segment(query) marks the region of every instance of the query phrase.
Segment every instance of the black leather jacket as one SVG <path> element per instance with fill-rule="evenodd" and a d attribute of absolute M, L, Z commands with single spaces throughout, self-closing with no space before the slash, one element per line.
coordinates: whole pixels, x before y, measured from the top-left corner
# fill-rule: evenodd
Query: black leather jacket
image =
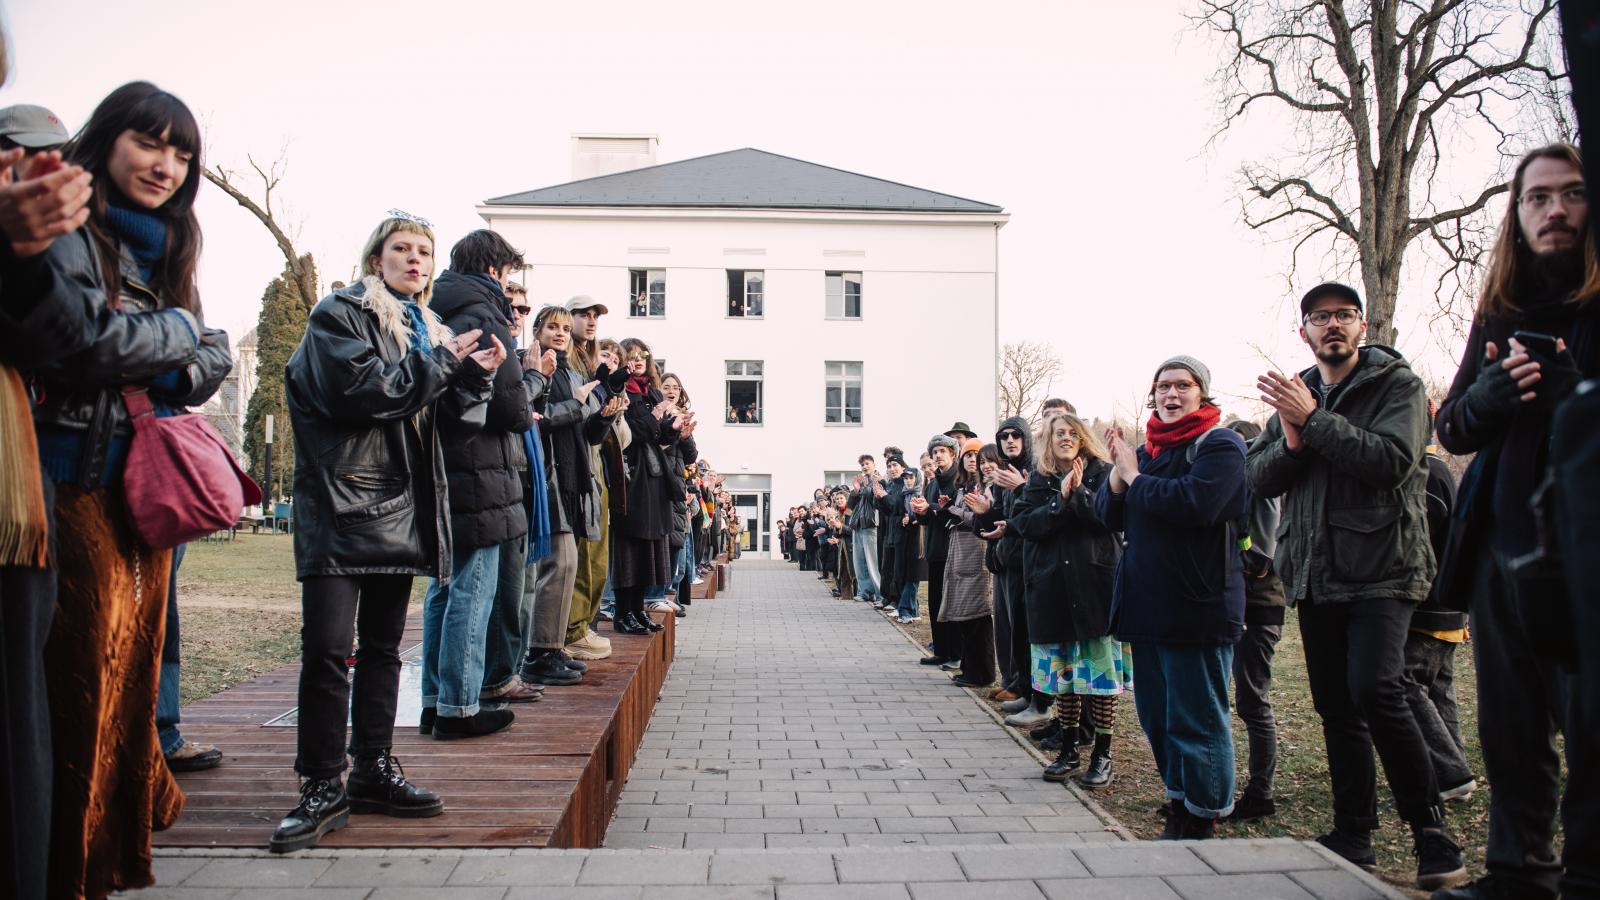
<path fill-rule="evenodd" d="M 233 366 L 226 332 L 208 328 L 186 310 L 168 307 L 145 285 L 129 253 L 121 253 L 120 309 L 112 309 L 106 301 L 105 285 L 87 227 L 55 241 L 49 250 L 52 290 L 74 292 L 87 320 L 90 334 L 87 348 L 70 356 L 44 357 L 33 371 L 38 399 L 33 418 L 41 429 L 64 429 L 86 434 L 79 466 L 81 487 L 99 487 L 113 436 L 131 437 L 133 430 L 119 391 L 125 384 L 145 384 L 168 372 L 179 371 L 177 391 L 149 390 L 153 400 L 173 408 L 200 405 L 215 393 Z"/>
<path fill-rule="evenodd" d="M 286 366 L 286 395 L 295 443 L 294 533 L 297 577 L 375 574 L 426 575 L 447 583 L 451 572 L 451 531 L 447 481 L 439 430 L 443 421 L 453 430 L 482 427 L 491 390 L 490 376 L 470 360 L 459 360 L 444 346 L 412 352 L 383 329 L 363 298 L 366 288 L 360 281 L 323 298 L 312 311 L 305 336 Z"/>

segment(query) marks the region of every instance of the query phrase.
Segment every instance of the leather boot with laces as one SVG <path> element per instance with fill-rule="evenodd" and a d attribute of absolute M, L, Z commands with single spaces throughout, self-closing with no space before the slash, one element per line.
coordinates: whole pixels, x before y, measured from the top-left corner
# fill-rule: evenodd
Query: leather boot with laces
<path fill-rule="evenodd" d="M 309 778 L 301 785 L 301 801 L 279 824 L 270 841 L 269 848 L 273 853 L 289 853 L 314 846 L 325 833 L 347 825 L 351 805 L 339 777 L 330 778 Z"/>
<path fill-rule="evenodd" d="M 1158 840 L 1177 840 L 1181 838 L 1187 822 L 1190 816 L 1184 803 L 1180 800 L 1169 800 L 1163 812 L 1166 818 L 1164 829 Z"/>
<path fill-rule="evenodd" d="M 360 814 L 373 813 L 405 818 L 423 818 L 442 814 L 444 807 L 443 799 L 432 792 L 408 782 L 398 761 L 383 749 L 376 755 L 358 757 L 349 777 L 347 788 L 351 811 Z"/>
<path fill-rule="evenodd" d="M 1076 746 L 1069 744 L 1062 747 L 1055 761 L 1045 768 L 1042 776 L 1045 781 L 1058 783 L 1065 782 L 1071 773 L 1077 770 L 1081 764 L 1080 756 Z"/>
<path fill-rule="evenodd" d="M 1110 785 L 1113 779 L 1113 768 L 1112 755 L 1109 746 L 1103 748 L 1096 746 L 1092 752 L 1087 766 L 1083 774 L 1079 777 L 1078 782 L 1082 787 L 1090 789 L 1101 789 Z"/>

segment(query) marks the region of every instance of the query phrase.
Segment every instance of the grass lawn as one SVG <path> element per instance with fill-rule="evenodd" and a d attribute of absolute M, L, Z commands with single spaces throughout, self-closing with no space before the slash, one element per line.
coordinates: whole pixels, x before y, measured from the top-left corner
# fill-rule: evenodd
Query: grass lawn
<path fill-rule="evenodd" d="M 1331 829 L 1332 809 L 1326 754 L 1319 718 L 1311 703 L 1296 613 L 1290 609 L 1275 661 L 1272 697 L 1279 741 L 1275 796 L 1278 815 L 1255 822 L 1220 826 L 1218 837 L 1287 837 L 1310 840 Z M 1089 794 L 1137 837 L 1151 840 L 1159 835 L 1164 823 L 1155 810 L 1164 798 L 1164 789 L 1156 771 L 1151 753 L 1137 720 L 1131 695 L 1118 704 L 1118 719 L 1113 743 L 1116 777 L 1109 788 Z M 1450 832 L 1461 845 L 1473 878 L 1483 873 L 1489 794 L 1481 779 L 1483 770 L 1476 723 L 1476 678 L 1470 646 L 1462 646 L 1455 656 L 1455 675 L 1462 732 L 1472 770 L 1479 775 L 1480 789 L 1467 799 L 1446 805 Z M 1426 894 L 1414 890 L 1415 865 L 1409 829 L 1398 819 L 1379 766 L 1379 806 L 1384 825 L 1374 836 L 1381 878 L 1420 897 Z M 1247 739 L 1242 723 L 1234 719 L 1238 787 L 1242 789 L 1247 776 Z M 924 618 L 911 626 L 900 626 L 921 645 L 932 639 L 926 616 L 926 585 L 919 591 Z M 1135 660 L 1134 675 L 1137 687 L 1138 664 Z"/>
<path fill-rule="evenodd" d="M 196 542 L 189 544 L 178 576 L 182 655 L 181 703 L 187 705 L 296 660 L 300 651 L 300 586 L 295 578 L 292 539 L 289 535 L 240 534 L 234 543 Z M 418 602 L 428 580 L 415 579 L 412 603 Z"/>

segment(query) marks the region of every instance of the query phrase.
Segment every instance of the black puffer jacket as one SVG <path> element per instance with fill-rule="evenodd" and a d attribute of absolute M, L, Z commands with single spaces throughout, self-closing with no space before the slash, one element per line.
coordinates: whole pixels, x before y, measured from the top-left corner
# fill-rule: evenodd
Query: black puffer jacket
<path fill-rule="evenodd" d="M 56 240 L 49 249 L 51 290 L 75 293 L 91 329 L 87 348 L 67 357 L 55 354 L 39 360 L 35 372 L 40 400 L 33 414 L 42 436 L 50 431 L 75 432 L 86 436 L 78 467 L 80 486 L 99 487 L 113 438 L 132 438 L 133 428 L 121 398 L 120 388 L 127 384 L 146 385 L 165 373 L 178 372 L 175 392 L 150 387 L 151 400 L 169 407 L 197 406 L 214 394 L 233 367 L 226 332 L 208 328 L 188 311 L 167 306 L 146 286 L 131 256 L 124 249 L 120 258 L 121 289 L 118 310 L 107 303 L 103 276 L 86 227 Z"/>
<path fill-rule="evenodd" d="M 366 285 L 357 282 L 321 300 L 311 313 L 306 333 L 286 366 L 286 397 L 296 445 L 294 535 L 297 577 L 374 574 L 426 575 L 448 582 L 451 572 L 451 537 L 448 494 L 438 420 L 449 417 L 457 428 L 481 427 L 491 390 L 489 375 L 469 359 L 460 361 L 445 347 L 411 351 L 383 329 L 365 297 Z"/>
<path fill-rule="evenodd" d="M 527 468 L 521 435 L 532 425 L 530 397 L 515 359 L 510 359 L 496 371 L 482 430 L 461 432 L 446 428 L 444 435 L 444 458 L 448 481 L 455 550 L 485 548 L 525 536 L 529 527 L 519 470 Z M 503 293 L 486 278 L 447 271 L 437 279 L 429 305 L 456 334 L 481 328 L 480 348 L 489 347 L 493 335 L 510 351 L 512 342 Z"/>
<path fill-rule="evenodd" d="M 1051 643 L 1095 638 L 1108 634 L 1115 572 L 1121 555 L 1121 541 L 1096 516 L 1093 497 L 1109 475 L 1110 465 L 1102 460 L 1090 460 L 1085 466 L 1081 485 L 1067 497 L 1061 495 L 1062 476 L 1036 471 L 1030 477 L 1007 525 L 1023 538 L 1023 563 L 1029 640 L 1036 643 Z"/>

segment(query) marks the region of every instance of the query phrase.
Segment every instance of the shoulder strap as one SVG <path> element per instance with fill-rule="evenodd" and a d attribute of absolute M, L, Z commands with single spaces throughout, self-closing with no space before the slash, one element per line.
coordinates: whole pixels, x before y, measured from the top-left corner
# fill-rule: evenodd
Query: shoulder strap
<path fill-rule="evenodd" d="M 1220 430 L 1226 430 L 1226 426 L 1218 424 L 1208 429 L 1199 436 L 1187 447 L 1185 456 L 1186 462 L 1192 465 L 1196 457 L 1200 445 L 1211 435 Z"/>

